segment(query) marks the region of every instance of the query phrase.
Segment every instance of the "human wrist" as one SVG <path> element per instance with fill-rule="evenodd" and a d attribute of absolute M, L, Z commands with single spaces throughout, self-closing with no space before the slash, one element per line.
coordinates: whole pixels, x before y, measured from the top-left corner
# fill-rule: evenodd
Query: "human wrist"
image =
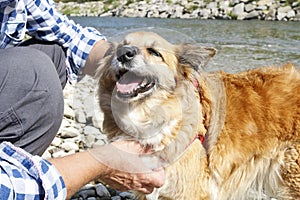
<path fill-rule="evenodd" d="M 94 180 L 97 180 L 106 175 L 110 172 L 106 166 L 99 162 L 92 156 L 86 151 L 77 153 L 63 157 L 49 159 L 48 161 L 54 165 L 61 175 L 65 183 L 67 190 L 67 197 L 69 198 L 82 187 L 86 184 Z"/>
<path fill-rule="evenodd" d="M 102 177 L 107 177 L 107 175 L 111 174 L 113 170 L 111 167 L 104 162 L 105 152 L 105 147 L 103 146 L 101 146 L 96 148 L 99 153 L 98 152 L 97 157 L 93 153 L 95 149 L 89 149 L 85 152 L 87 153 L 92 166 L 95 172 L 93 173 L 97 176 L 94 177 L 94 180 L 98 180 L 104 178 Z"/>

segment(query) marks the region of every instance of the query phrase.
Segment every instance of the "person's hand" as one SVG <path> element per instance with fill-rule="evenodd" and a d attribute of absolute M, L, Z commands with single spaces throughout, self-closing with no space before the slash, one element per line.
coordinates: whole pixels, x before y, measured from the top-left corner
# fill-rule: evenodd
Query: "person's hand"
<path fill-rule="evenodd" d="M 122 191 L 127 190 L 135 190 L 147 194 L 152 192 L 154 188 L 162 187 L 165 177 L 163 168 L 153 169 L 147 163 L 152 162 L 150 163 L 156 162 L 155 158 L 151 156 L 151 152 L 144 148 L 136 142 L 132 141 L 117 141 L 99 148 L 93 149 L 89 151 L 96 159 L 107 167 L 107 172 L 98 178 L 112 187 Z"/>

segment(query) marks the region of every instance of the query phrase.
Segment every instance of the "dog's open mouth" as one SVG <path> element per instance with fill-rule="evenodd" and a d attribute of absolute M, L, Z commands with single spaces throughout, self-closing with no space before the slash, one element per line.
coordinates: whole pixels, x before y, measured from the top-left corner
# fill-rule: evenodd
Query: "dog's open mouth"
<path fill-rule="evenodd" d="M 116 84 L 117 94 L 118 97 L 122 99 L 129 99 L 133 98 L 138 97 L 138 96 L 143 97 L 151 93 L 155 85 L 155 80 L 152 79 L 148 77 L 138 75 L 130 71 L 122 71 L 118 76 L 118 80 Z"/>

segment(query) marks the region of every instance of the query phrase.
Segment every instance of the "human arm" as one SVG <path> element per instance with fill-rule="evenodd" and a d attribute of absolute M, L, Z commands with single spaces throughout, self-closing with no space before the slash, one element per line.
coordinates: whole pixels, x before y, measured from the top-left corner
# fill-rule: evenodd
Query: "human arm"
<path fill-rule="evenodd" d="M 160 187 L 164 181 L 164 171 L 162 170 L 144 173 L 136 173 L 119 170 L 106 165 L 98 160 L 101 156 L 96 155 L 98 159 L 88 151 L 74 154 L 65 157 L 50 159 L 49 162 L 37 156 L 33 156 L 18 148 L 8 143 L 0 143 L 0 167 L 1 171 L 0 176 L 1 195 L 6 199 L 10 199 L 10 197 L 18 195 L 27 195 L 27 197 L 34 197 L 37 199 L 64 199 L 71 196 L 83 186 L 87 183 L 92 180 L 100 179 L 104 181 L 119 190 L 136 190 L 145 193 L 150 193 L 154 187 Z M 109 156 L 115 159 L 114 163 L 118 163 L 123 162 L 123 166 L 127 168 L 135 168 L 138 163 L 130 163 L 130 160 L 126 162 L 126 157 L 120 157 L 112 152 L 110 146 L 98 147 L 96 152 L 111 153 Z M 121 142 L 116 146 L 135 152 L 139 152 L 139 145 L 132 143 Z"/>
<path fill-rule="evenodd" d="M 99 65 L 100 61 L 104 56 L 106 52 L 110 47 L 110 43 L 105 40 L 101 40 L 97 42 L 96 42 L 89 54 L 89 55 L 86 61 L 85 65 L 83 69 L 83 74 L 85 74 L 89 75 L 93 77 Z"/>
<path fill-rule="evenodd" d="M 75 83 L 82 74 L 86 61 L 90 57 L 87 66 L 90 66 L 91 61 L 96 63 L 99 62 L 98 55 L 100 59 L 102 49 L 96 48 L 103 45 L 97 45 L 95 44 L 105 43 L 106 38 L 98 31 L 91 27 L 84 27 L 58 12 L 53 1 L 51 0 L 48 1 L 44 0 L 38 1 L 30 0 L 26 0 L 27 22 L 27 34 L 33 37 L 43 40 L 56 42 L 63 46 L 66 49 L 67 61 L 68 80 Z M 99 54 L 95 57 L 91 58 L 89 55 L 92 49 L 97 49 L 96 53 Z M 94 63 L 92 66 L 95 67 Z M 103 52 L 105 52 L 104 48 Z"/>
<path fill-rule="evenodd" d="M 61 174 L 66 185 L 69 197 L 81 188 L 85 184 L 93 180 L 100 180 L 119 190 L 135 190 L 144 193 L 151 193 L 155 187 L 161 187 L 164 182 L 164 171 L 161 169 L 154 171 L 139 166 L 140 163 L 138 163 L 135 156 L 131 157 L 123 156 L 128 152 L 137 153 L 134 155 L 139 155 L 142 151 L 140 145 L 134 142 L 120 141 L 113 144 L 103 146 L 93 150 L 74 154 L 61 158 L 55 158 L 49 160 L 58 170 Z M 115 149 L 122 149 L 122 152 Z M 113 158 L 109 160 L 106 158 Z"/>

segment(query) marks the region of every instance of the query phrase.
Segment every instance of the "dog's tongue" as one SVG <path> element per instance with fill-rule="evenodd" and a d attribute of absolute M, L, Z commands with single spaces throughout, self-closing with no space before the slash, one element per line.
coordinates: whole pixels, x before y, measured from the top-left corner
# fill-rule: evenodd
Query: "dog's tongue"
<path fill-rule="evenodd" d="M 117 90 L 118 92 L 125 93 L 129 93 L 135 90 L 142 82 L 144 78 L 136 75 L 134 73 L 128 72 L 124 74 L 116 84 Z"/>

